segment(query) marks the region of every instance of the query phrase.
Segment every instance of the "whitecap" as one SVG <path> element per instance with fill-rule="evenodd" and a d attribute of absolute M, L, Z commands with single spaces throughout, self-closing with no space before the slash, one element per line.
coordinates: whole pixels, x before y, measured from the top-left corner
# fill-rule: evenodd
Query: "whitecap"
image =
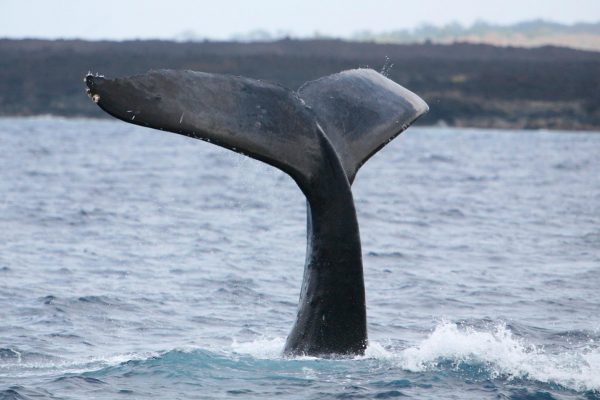
<path fill-rule="evenodd" d="M 545 383 L 554 383 L 576 391 L 600 390 L 600 349 L 592 340 L 583 348 L 573 349 L 558 353 L 548 351 L 542 346 L 527 343 L 525 339 L 516 337 L 502 322 L 488 330 L 478 330 L 472 327 L 460 327 L 455 323 L 441 322 L 426 339 L 416 346 L 404 349 L 399 356 L 400 365 L 403 369 L 414 372 L 420 372 L 438 369 L 449 360 L 456 369 L 465 364 L 482 364 L 491 378 L 502 378 L 510 380 L 516 378 L 532 380 Z"/>

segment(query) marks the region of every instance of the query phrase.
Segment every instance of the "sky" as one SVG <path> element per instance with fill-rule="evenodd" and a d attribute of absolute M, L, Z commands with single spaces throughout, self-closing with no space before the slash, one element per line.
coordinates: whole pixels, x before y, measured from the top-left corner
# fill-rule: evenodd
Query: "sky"
<path fill-rule="evenodd" d="M 360 0 L 215 0 L 211 1 L 175 0 L 152 1 L 148 0 L 103 0 L 92 2 L 68 0 L 0 0 L 0 37 L 19 38 L 78 38 L 94 40 L 105 39 L 117 40 L 132 39 L 173 39 L 191 37 L 221 40 L 256 30 L 264 30 L 281 36 L 285 34 L 294 37 L 312 36 L 316 33 L 338 37 L 348 37 L 359 31 L 380 32 L 414 28 L 424 23 L 439 25 L 455 22 L 467 25 L 479 20 L 500 24 L 507 24 L 535 19 L 542 19 L 569 24 L 577 22 L 600 22 L 600 0 L 406 0 Z"/>

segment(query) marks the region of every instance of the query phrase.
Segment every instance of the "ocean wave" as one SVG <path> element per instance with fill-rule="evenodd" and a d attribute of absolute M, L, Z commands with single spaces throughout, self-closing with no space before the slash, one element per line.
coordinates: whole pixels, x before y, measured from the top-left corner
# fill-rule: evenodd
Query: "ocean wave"
<path fill-rule="evenodd" d="M 70 374 L 79 374 L 89 372 L 97 371 L 111 366 L 115 366 L 135 360 L 144 360 L 156 355 L 156 353 L 129 353 L 100 356 L 91 356 L 87 358 L 77 359 L 68 359 L 56 357 L 45 354 L 25 351 L 9 348 L 1 348 L 0 352 L 2 356 L 0 359 L 0 378 L 5 377 L 9 378 L 39 376 L 62 376 Z"/>
<path fill-rule="evenodd" d="M 482 330 L 467 326 L 460 326 L 454 323 L 444 322 L 435 327 L 429 337 L 416 346 L 405 349 L 399 353 L 399 361 L 402 368 L 409 371 L 418 372 L 437 370 L 444 368 L 458 370 L 474 366 L 493 379 L 522 379 L 540 382 L 557 384 L 566 388 L 578 391 L 600 391 L 600 349 L 595 341 L 591 338 L 588 344 L 578 349 L 557 353 L 546 351 L 544 347 L 527 343 L 525 339 L 516 337 L 502 322 L 489 330 Z"/>
<path fill-rule="evenodd" d="M 600 349 L 595 338 L 574 347 L 550 351 L 542 346 L 528 343 L 525 337 L 519 337 L 504 323 L 484 325 L 446 322 L 440 322 L 429 335 L 416 345 L 400 348 L 389 343 L 371 341 L 364 355 L 352 358 L 287 357 L 283 353 L 284 337 L 266 337 L 246 342 L 233 341 L 230 346 L 208 349 L 192 346 L 153 353 L 128 353 L 77 361 L 51 360 L 20 365 L 25 375 L 54 375 L 56 383 L 89 386 L 119 381 L 123 378 L 144 380 L 151 376 L 159 381 L 174 382 L 204 379 L 208 377 L 218 379 L 234 376 L 241 380 L 272 379 L 318 385 L 321 381 L 335 381 L 360 371 L 370 371 L 361 375 L 361 384 L 380 391 L 382 386 L 391 393 L 396 389 L 388 377 L 402 383 L 403 389 L 426 386 L 437 377 L 454 375 L 462 380 L 487 383 L 497 388 L 504 387 L 503 382 L 511 383 L 508 390 L 532 390 L 537 393 L 541 389 L 585 392 L 593 397 L 600 392 Z M 14 360 L 16 352 L 6 349 L 6 358 Z M 16 394 L 7 392 L 8 396 Z"/>
<path fill-rule="evenodd" d="M 319 379 L 323 375 L 356 368 L 356 363 L 367 362 L 362 368 L 390 368 L 420 375 L 448 373 L 476 381 L 499 380 L 512 382 L 525 381 L 558 386 L 579 392 L 600 392 L 600 349 L 597 338 L 582 333 L 568 332 L 570 347 L 561 346 L 551 350 L 543 346 L 527 343 L 529 335 L 519 336 L 506 324 L 490 322 L 486 324 L 440 322 L 426 338 L 416 345 L 400 348 L 371 341 L 364 355 L 352 358 L 324 359 L 309 356 L 289 357 L 283 354 L 285 337 L 267 337 L 245 342 L 233 341 L 229 347 L 207 349 L 193 346 L 152 353 L 127 353 L 93 357 L 77 360 L 68 360 L 12 348 L 0 348 L 0 377 L 55 376 L 58 380 L 83 378 L 87 384 L 95 379 L 133 374 L 174 375 L 183 374 L 202 375 L 208 371 L 236 371 L 240 374 L 260 374 L 260 370 L 267 375 L 284 371 L 287 377 L 305 380 Z"/>
<path fill-rule="evenodd" d="M 526 339 L 517 337 L 504 323 L 497 323 L 487 328 L 449 322 L 442 322 L 437 325 L 429 336 L 417 345 L 402 349 L 392 348 L 372 340 L 363 356 L 357 357 L 352 360 L 373 360 L 388 361 L 406 371 L 418 373 L 453 371 L 472 379 L 502 379 L 510 381 L 523 380 L 558 385 L 567 389 L 578 391 L 600 391 L 600 348 L 596 340 L 588 337 L 587 343 L 577 348 L 556 352 L 549 351 L 543 346 L 526 343 Z M 235 353 L 246 354 L 258 359 L 285 359 L 281 353 L 285 342 L 284 338 L 265 338 L 250 342 L 242 343 L 233 342 L 232 348 Z M 295 360 L 314 360 L 319 359 L 314 357 L 296 357 Z"/>

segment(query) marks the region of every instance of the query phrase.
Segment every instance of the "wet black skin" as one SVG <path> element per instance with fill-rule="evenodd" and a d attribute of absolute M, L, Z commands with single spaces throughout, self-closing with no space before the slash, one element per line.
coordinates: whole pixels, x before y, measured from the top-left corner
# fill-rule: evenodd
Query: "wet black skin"
<path fill-rule="evenodd" d="M 285 353 L 292 354 L 325 355 L 336 354 L 342 355 L 353 354 L 363 354 L 367 344 L 366 309 L 361 247 L 357 217 L 350 185 L 330 143 L 324 140 L 323 147 L 324 155 L 329 161 L 322 166 L 309 190 L 305 192 L 307 199 L 307 252 L 297 318 L 285 346 Z"/>
<path fill-rule="evenodd" d="M 427 105 L 416 95 L 372 70 L 358 69 L 331 75 L 308 83 L 295 92 L 274 84 L 246 78 L 189 71 L 152 71 L 144 75 L 111 80 L 90 75 L 85 78 L 89 94 L 103 110 L 124 121 L 205 140 L 262 161 L 287 172 L 298 185 L 307 198 L 307 252 L 297 318 L 285 345 L 284 354 L 326 356 L 363 354 L 367 344 L 366 308 L 360 237 L 351 186 L 358 170 L 366 160 L 428 110 Z"/>

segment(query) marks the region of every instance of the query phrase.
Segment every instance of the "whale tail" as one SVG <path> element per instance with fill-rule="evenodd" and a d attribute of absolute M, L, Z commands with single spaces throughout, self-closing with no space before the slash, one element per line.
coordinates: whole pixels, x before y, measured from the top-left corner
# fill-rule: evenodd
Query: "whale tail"
<path fill-rule="evenodd" d="M 137 76 L 113 80 L 87 75 L 88 93 L 103 110 L 126 122 L 172 132 L 207 141 L 265 162 L 284 171 L 294 179 L 307 198 L 308 220 L 308 242 L 304 277 L 300 297 L 297 319 L 286 343 L 285 352 L 291 354 L 361 354 L 367 345 L 366 311 L 360 239 L 351 187 L 357 172 L 364 162 L 428 110 L 427 104 L 416 95 L 369 68 L 341 72 L 307 83 L 295 92 L 275 84 L 246 78 L 189 71 L 160 70 Z"/>
<path fill-rule="evenodd" d="M 373 155 L 429 110 L 427 104 L 417 95 L 371 69 L 355 69 L 327 76 L 304 84 L 298 91 L 301 98 L 310 106 L 334 147 L 350 183 L 352 183 L 360 167 Z"/>
<path fill-rule="evenodd" d="M 349 181 L 353 181 L 358 170 L 364 162 L 428 110 L 428 106 L 420 97 L 371 69 L 356 69 L 335 74 L 304 84 L 296 93 L 276 84 L 241 77 L 190 71 L 160 70 L 141 75 L 123 78 L 111 79 L 90 75 L 85 78 L 88 88 L 88 93 L 101 108 L 115 117 L 130 123 L 172 132 L 211 142 L 270 164 L 289 174 L 304 189 L 319 166 L 323 135 L 332 144 Z"/>

